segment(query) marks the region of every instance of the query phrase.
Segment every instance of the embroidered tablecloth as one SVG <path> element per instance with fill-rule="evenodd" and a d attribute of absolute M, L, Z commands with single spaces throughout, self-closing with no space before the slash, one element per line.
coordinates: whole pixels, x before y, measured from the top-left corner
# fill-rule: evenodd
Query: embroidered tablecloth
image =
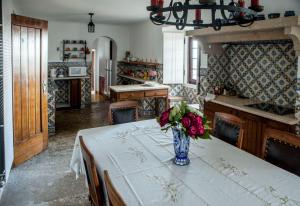
<path fill-rule="evenodd" d="M 214 137 L 210 140 L 191 140 L 189 157 L 191 161 L 190 165 L 182 167 L 174 165 L 172 161 L 174 154 L 172 132 L 164 133 L 154 119 L 132 123 L 108 126 L 78 131 L 70 165 L 77 176 L 85 173 L 80 149 L 79 136 L 83 136 L 84 142 L 94 156 L 98 170 L 103 174 L 103 170 L 108 170 L 113 183 L 128 206 L 141 205 L 149 206 L 168 205 L 196 205 L 233 206 L 237 205 L 250 206 L 275 206 L 279 205 L 294 206 L 300 206 L 300 177 L 292 174 L 228 144 Z"/>

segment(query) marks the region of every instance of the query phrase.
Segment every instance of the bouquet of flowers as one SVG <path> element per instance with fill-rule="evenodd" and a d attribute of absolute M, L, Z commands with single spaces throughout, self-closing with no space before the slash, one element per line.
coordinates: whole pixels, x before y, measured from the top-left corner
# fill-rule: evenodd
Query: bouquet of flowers
<path fill-rule="evenodd" d="M 162 113 L 160 117 L 156 119 L 162 128 L 162 130 L 166 131 L 171 128 L 174 128 L 181 129 L 185 135 L 190 137 L 193 139 L 210 139 L 209 131 L 210 129 L 207 120 L 205 116 L 201 116 L 201 112 L 195 109 L 188 106 L 185 102 L 181 102 L 181 104 L 177 105 Z"/>

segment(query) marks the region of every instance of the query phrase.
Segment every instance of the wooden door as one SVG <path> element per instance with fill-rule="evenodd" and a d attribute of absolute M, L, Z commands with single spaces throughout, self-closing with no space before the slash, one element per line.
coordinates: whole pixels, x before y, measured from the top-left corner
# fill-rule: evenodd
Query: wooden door
<path fill-rule="evenodd" d="M 30 18 L 22 16 L 12 15 L 12 52 L 13 74 L 13 92 L 14 144 L 14 165 L 18 165 L 44 150 L 48 145 L 48 133 L 47 90 L 47 69 L 48 35 L 48 25 L 47 21 Z"/>

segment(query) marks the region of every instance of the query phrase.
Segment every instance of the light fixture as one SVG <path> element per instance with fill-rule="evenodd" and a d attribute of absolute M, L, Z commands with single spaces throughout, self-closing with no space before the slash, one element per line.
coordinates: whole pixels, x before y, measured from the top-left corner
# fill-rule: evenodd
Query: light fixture
<path fill-rule="evenodd" d="M 95 25 L 92 20 L 92 18 L 94 14 L 95 13 L 89 13 L 90 17 L 90 22 L 88 24 L 88 32 L 90 33 L 94 33 L 95 31 Z"/>
<path fill-rule="evenodd" d="M 150 13 L 150 19 L 154 24 L 159 25 L 175 25 L 178 30 L 182 30 L 187 26 L 193 27 L 196 29 L 203 28 L 212 27 L 216 30 L 220 30 L 224 26 L 238 25 L 244 27 L 250 26 L 257 18 L 257 12 L 261 12 L 264 7 L 259 5 L 259 0 L 251 0 L 251 7 L 245 9 L 245 0 L 238 0 L 237 2 L 233 0 L 227 5 L 224 4 L 224 0 L 219 0 L 220 4 L 216 3 L 217 0 L 199 0 L 200 3 L 190 4 L 190 0 L 179 1 L 171 0 L 168 7 L 164 7 L 164 0 L 151 0 L 151 6 L 148 6 L 147 9 Z M 209 10 L 211 13 L 211 22 L 204 22 L 201 17 L 201 10 Z M 188 15 L 189 11 L 194 11 L 195 18 L 192 22 L 188 22 Z M 219 11 L 221 18 L 217 18 L 217 11 Z M 172 14 L 174 18 L 171 18 Z"/>

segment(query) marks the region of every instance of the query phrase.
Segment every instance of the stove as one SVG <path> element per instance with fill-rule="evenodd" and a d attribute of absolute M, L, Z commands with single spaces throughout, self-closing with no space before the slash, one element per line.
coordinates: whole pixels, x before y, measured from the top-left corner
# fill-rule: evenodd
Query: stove
<path fill-rule="evenodd" d="M 293 108 L 285 107 L 277 105 L 266 103 L 257 103 L 259 104 L 255 104 L 245 105 L 245 106 L 253 108 L 267 112 L 268 112 L 279 115 L 286 115 L 295 113 L 295 110 Z"/>

